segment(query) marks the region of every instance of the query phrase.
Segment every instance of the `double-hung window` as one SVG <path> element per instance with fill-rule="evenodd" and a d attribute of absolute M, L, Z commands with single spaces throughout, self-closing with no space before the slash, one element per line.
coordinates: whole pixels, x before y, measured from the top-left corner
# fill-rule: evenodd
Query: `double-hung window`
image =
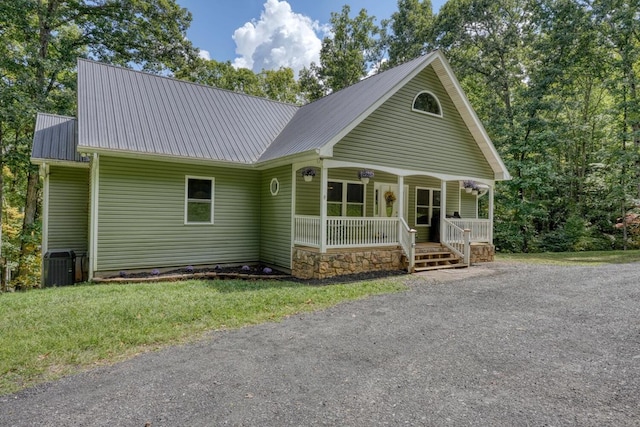
<path fill-rule="evenodd" d="M 204 177 L 186 176 L 185 181 L 185 224 L 213 224 L 214 193 L 214 178 Z"/>
<path fill-rule="evenodd" d="M 432 225 L 432 219 L 435 217 L 440 218 L 441 191 L 436 189 L 418 187 L 416 190 L 416 225 L 420 225 L 427 226 Z"/>
<path fill-rule="evenodd" d="M 328 181 L 327 204 L 327 216 L 348 216 L 359 217 L 364 216 L 364 184 L 344 181 Z"/>

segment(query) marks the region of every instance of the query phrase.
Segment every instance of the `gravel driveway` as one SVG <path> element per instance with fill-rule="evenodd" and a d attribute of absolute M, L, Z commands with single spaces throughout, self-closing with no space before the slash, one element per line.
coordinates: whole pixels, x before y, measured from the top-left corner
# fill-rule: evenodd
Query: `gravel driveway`
<path fill-rule="evenodd" d="M 211 334 L 210 338 L 195 344 L 170 348 L 0 398 L 0 426 L 298 426 L 447 425 L 508 426 L 638 426 L 640 422 L 640 264 L 582 267 L 529 266 L 515 263 L 495 263 L 488 266 L 405 277 L 411 290 L 341 305 L 322 312 L 294 316 L 282 322 Z"/>

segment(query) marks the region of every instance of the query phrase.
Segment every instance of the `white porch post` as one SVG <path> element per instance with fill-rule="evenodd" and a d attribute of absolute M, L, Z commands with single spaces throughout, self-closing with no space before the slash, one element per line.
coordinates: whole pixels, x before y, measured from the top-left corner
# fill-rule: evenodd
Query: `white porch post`
<path fill-rule="evenodd" d="M 447 181 L 442 179 L 441 184 L 441 191 L 440 214 L 440 242 L 444 241 L 443 240 L 443 234 L 445 230 L 446 206 L 447 193 L 446 192 Z"/>
<path fill-rule="evenodd" d="M 489 243 L 493 245 L 493 238 L 494 216 L 494 186 L 489 186 L 489 198 L 488 202 L 489 204 L 488 208 L 489 222 Z"/>
<path fill-rule="evenodd" d="M 404 193 L 404 176 L 399 175 L 397 179 L 398 189 L 398 196 L 397 200 L 398 206 L 398 214 L 397 235 L 399 240 L 403 230 L 402 229 L 403 227 L 401 219 L 404 219 L 405 215 L 404 209 L 405 205 L 404 201 L 406 196 Z"/>
<path fill-rule="evenodd" d="M 327 248 L 327 203 L 328 181 L 328 170 L 323 163 L 321 170 L 321 175 L 320 214 L 320 253 L 325 253 Z"/>

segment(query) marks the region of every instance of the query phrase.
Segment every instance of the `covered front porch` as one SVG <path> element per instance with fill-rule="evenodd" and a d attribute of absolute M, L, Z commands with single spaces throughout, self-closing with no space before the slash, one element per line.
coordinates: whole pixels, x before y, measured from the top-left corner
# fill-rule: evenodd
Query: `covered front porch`
<path fill-rule="evenodd" d="M 327 264 L 335 265 L 345 273 L 384 269 L 405 269 L 411 272 L 416 271 L 416 247 L 427 242 L 441 245 L 459 260 L 459 265 L 469 266 L 472 262 L 490 260 L 493 250 L 492 241 L 493 219 L 493 182 L 481 182 L 473 177 L 444 175 L 418 171 L 394 169 L 381 166 L 346 163 L 325 160 L 313 165 L 297 165 L 294 169 L 293 265 L 304 257 L 304 265 L 314 265 L 319 277 L 328 269 Z M 474 260 L 474 253 L 481 247 L 483 255 Z M 464 186 L 472 182 L 475 187 L 469 190 Z"/>

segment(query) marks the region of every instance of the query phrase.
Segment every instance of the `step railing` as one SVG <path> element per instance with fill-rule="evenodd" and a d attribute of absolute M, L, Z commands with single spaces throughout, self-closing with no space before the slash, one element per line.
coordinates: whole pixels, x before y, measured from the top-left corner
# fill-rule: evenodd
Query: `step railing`
<path fill-rule="evenodd" d="M 417 230 L 410 228 L 404 218 L 400 218 L 400 243 L 407 257 L 409 266 L 407 270 L 409 273 L 413 273 L 415 268 L 415 248 L 416 244 L 415 242 Z"/>
<path fill-rule="evenodd" d="M 489 219 L 478 219 L 456 218 L 447 218 L 448 221 L 460 228 L 471 230 L 470 237 L 470 242 L 481 242 L 492 243 L 492 228 L 493 222 Z"/>
<path fill-rule="evenodd" d="M 465 229 L 460 227 L 447 219 L 443 219 L 443 224 L 444 224 L 442 236 L 442 244 L 449 248 L 453 253 L 462 258 L 465 265 L 470 265 L 470 242 L 471 230 L 467 228 Z"/>

